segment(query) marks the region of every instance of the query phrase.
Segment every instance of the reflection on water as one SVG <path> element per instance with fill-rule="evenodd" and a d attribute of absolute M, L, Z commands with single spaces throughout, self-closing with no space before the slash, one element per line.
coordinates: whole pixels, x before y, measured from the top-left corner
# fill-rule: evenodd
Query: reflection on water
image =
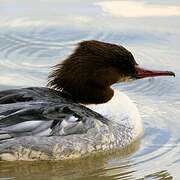
<path fill-rule="evenodd" d="M 43 2 L 33 0 L 29 1 L 17 0 L 19 1 L 2 0 L 0 8 L 0 89 L 6 89 L 18 87 L 37 86 L 42 86 L 46 85 L 47 77 L 51 67 L 71 53 L 78 42 L 82 40 L 90 39 L 94 39 L 121 44 L 131 50 L 139 64 L 150 68 L 173 70 L 176 74 L 176 78 L 165 77 L 146 79 L 122 84 L 117 86 L 120 90 L 124 92 L 134 100 L 138 107 L 142 116 L 144 122 L 145 132 L 140 144 L 137 142 L 125 149 L 119 152 L 111 152 L 104 154 L 98 154 L 74 161 L 62 162 L 0 162 L 0 179 L 100 179 L 178 179 L 180 178 L 180 174 L 178 171 L 180 168 L 180 125 L 179 121 L 180 117 L 180 64 L 179 60 L 180 54 L 180 1 L 176 0 L 161 1 L 147 0 L 137 1 L 133 0 L 109 1 L 89 0 L 85 2 L 75 1 L 70 2 L 54 0 L 53 1 L 47 0 Z"/>
<path fill-rule="evenodd" d="M 161 6 L 163 5 L 157 5 L 146 3 L 143 1 L 105 1 L 103 2 L 99 2 L 98 4 L 102 7 L 104 11 L 109 13 L 115 16 L 135 17 L 154 16 L 173 16 L 180 15 L 180 6 L 167 5 Z"/>

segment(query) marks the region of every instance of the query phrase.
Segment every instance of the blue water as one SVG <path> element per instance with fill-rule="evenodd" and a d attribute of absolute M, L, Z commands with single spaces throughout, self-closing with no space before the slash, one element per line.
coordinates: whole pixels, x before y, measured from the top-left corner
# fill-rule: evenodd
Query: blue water
<path fill-rule="evenodd" d="M 120 44 L 124 46 L 133 53 L 137 62 L 144 67 L 157 69 L 174 71 L 176 74 L 176 78 L 165 77 L 146 79 L 122 84 L 118 86 L 119 90 L 125 92 L 137 105 L 143 119 L 145 132 L 140 144 L 136 144 L 131 147 L 128 152 L 122 152 L 94 157 L 67 162 L 0 162 L 0 179 L 91 179 L 164 179 L 180 179 L 180 79 L 180 0 L 144 0 L 140 1 L 132 0 L 107 1 L 93 0 L 82 1 L 78 0 L 70 1 L 46 0 L 42 1 L 12 0 L 2 0 L 0 3 L 0 90 L 4 89 L 34 86 L 46 86 L 47 78 L 52 66 L 66 58 L 81 40 L 93 39 Z"/>

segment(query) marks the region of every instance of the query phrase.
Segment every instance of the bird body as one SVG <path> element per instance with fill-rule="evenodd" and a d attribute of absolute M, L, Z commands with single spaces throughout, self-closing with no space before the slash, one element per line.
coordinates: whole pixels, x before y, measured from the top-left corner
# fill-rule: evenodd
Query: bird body
<path fill-rule="evenodd" d="M 142 135 L 143 131 L 143 126 L 141 118 L 135 104 L 131 101 L 129 97 L 117 90 L 113 89 L 112 85 L 130 79 L 138 79 L 146 77 L 168 75 L 176 75 L 170 71 L 154 71 L 140 68 L 131 53 L 123 47 L 113 44 L 93 40 L 81 42 L 75 51 L 66 59 L 61 63 L 57 65 L 50 75 L 48 85 L 51 88 L 41 87 L 34 87 L 18 89 L 5 90 L 0 92 L 0 160 L 65 160 L 80 157 L 94 152 L 122 148 L 130 144 Z"/>
<path fill-rule="evenodd" d="M 141 119 L 135 106 L 127 96 L 120 93 L 116 90 L 113 99 L 108 103 L 97 105 L 87 105 L 87 107 L 77 103 L 75 103 L 64 94 L 51 89 L 45 88 L 34 87 L 30 88 L 17 89 L 1 92 L 0 105 L 0 156 L 1 160 L 59 160 L 70 159 L 86 155 L 91 152 L 111 150 L 124 147 L 132 142 L 142 134 L 142 127 Z M 141 129 L 136 129 L 135 124 L 132 123 L 135 119 L 139 121 Z M 121 111 L 117 114 L 116 109 L 117 104 Z M 129 111 L 131 107 L 134 111 Z"/>

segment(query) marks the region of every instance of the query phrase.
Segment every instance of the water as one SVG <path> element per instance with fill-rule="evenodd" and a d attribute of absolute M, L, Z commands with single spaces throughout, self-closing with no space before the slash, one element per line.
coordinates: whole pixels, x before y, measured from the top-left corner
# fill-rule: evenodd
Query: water
<path fill-rule="evenodd" d="M 134 55 L 138 63 L 144 67 L 165 70 L 173 70 L 176 74 L 176 78 L 165 77 L 146 79 L 122 84 L 117 87 L 127 94 L 137 104 L 144 122 L 145 133 L 140 142 L 136 142 L 125 150 L 92 156 L 74 161 L 62 162 L 0 162 L 0 179 L 74 179 L 138 179 L 156 179 L 160 180 L 180 179 L 180 111 L 180 64 L 179 60 L 180 54 L 180 0 L 164 0 L 120 1 L 100 1 L 96 0 L 78 1 L 65 1 L 51 0 L 37 1 L 33 0 L 29 1 L 23 0 L 1 0 L 0 9 L 0 90 L 4 89 L 34 86 L 45 86 L 51 67 L 65 58 L 72 52 L 76 44 L 80 41 L 89 39 L 93 39 L 121 44 L 129 49 Z"/>

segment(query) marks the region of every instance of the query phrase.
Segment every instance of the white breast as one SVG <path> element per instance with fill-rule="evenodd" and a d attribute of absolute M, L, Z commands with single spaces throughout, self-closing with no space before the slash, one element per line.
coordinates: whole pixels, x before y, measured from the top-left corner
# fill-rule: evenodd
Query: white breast
<path fill-rule="evenodd" d="M 114 95 L 112 99 L 106 103 L 102 104 L 94 105 L 87 105 L 87 107 L 99 113 L 110 120 L 118 122 L 119 124 L 123 124 L 133 129 L 133 139 L 136 139 L 142 135 L 143 131 L 143 126 L 141 118 L 138 110 L 135 104 L 131 101 L 129 97 L 123 93 L 117 90 L 114 90 Z"/>

